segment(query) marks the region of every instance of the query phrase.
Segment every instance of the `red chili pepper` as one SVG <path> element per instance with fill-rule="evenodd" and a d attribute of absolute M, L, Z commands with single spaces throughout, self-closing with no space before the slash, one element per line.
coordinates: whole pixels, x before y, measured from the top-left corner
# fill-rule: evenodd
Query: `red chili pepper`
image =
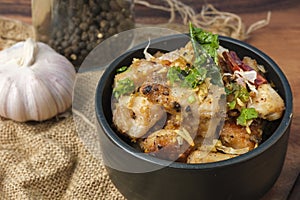
<path fill-rule="evenodd" d="M 226 51 L 222 54 L 227 64 L 230 68 L 233 71 L 231 72 L 238 71 L 250 71 L 254 70 L 253 68 L 249 66 L 242 62 L 242 61 L 234 51 L 232 51 L 226 52 Z M 260 85 L 267 83 L 267 81 L 261 74 L 257 73 L 257 77 L 254 84 L 257 88 Z"/>

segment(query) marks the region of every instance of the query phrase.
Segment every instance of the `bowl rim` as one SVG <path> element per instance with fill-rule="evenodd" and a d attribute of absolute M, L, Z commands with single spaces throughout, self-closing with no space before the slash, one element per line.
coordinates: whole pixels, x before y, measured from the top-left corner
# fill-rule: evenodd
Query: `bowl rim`
<path fill-rule="evenodd" d="M 272 146 L 278 142 L 283 135 L 287 132 L 292 120 L 293 112 L 293 97 L 290 85 L 284 73 L 279 67 L 270 57 L 260 50 L 253 46 L 245 42 L 239 40 L 224 36 L 218 36 L 221 44 L 221 42 L 227 42 L 245 49 L 253 53 L 267 62 L 278 76 L 283 86 L 283 91 L 285 98 L 285 110 L 280 123 L 277 128 L 270 137 L 256 148 L 246 153 L 230 159 L 209 163 L 190 164 L 186 163 L 174 162 L 176 161 L 171 162 L 148 155 L 138 151 L 121 139 L 114 131 L 109 124 L 105 118 L 103 114 L 102 103 L 102 98 L 98 91 L 100 90 L 99 87 L 103 81 L 102 77 L 106 73 L 112 68 L 108 67 L 107 68 L 100 79 L 97 85 L 95 99 L 95 105 L 96 117 L 99 124 L 102 128 L 104 133 L 112 143 L 132 156 L 145 161 L 156 165 L 160 165 L 167 166 L 172 168 L 176 168 L 190 170 L 200 169 L 205 170 L 218 167 L 224 167 L 248 161 L 260 155 Z M 164 40 L 170 37 L 177 37 L 179 36 L 173 35 L 163 37 Z M 110 66 L 115 63 L 118 58 L 109 65 Z M 119 58 L 126 54 L 126 52 L 123 54 Z"/>

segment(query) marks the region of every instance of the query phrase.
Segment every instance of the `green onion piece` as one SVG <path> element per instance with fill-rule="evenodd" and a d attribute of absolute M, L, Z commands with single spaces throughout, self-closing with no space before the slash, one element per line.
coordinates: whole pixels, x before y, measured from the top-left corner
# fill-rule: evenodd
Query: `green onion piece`
<path fill-rule="evenodd" d="M 193 103 L 197 100 L 196 99 L 194 95 L 190 95 L 188 98 L 188 102 L 192 104 Z"/>
<path fill-rule="evenodd" d="M 126 71 L 128 68 L 128 66 L 124 66 L 120 67 L 118 70 L 117 68 L 117 73 L 121 73 Z"/>
<path fill-rule="evenodd" d="M 236 108 L 235 107 L 238 99 L 244 103 L 246 104 L 250 99 L 250 94 L 247 89 L 247 88 L 240 85 L 236 83 L 231 83 L 230 85 L 226 86 L 225 90 L 227 95 L 232 95 L 234 96 L 234 100 L 228 104 L 228 105 L 231 110 Z"/>
<path fill-rule="evenodd" d="M 127 78 L 126 78 L 122 80 L 120 80 L 117 82 L 117 86 L 113 89 L 113 93 L 114 97 L 118 99 L 121 95 L 132 93 L 135 89 L 134 83 L 131 79 Z"/>
<path fill-rule="evenodd" d="M 250 97 L 250 95 L 246 87 L 245 87 L 238 85 L 240 86 L 238 91 L 237 92 L 236 97 L 240 99 L 241 101 L 245 103 L 249 101 Z"/>

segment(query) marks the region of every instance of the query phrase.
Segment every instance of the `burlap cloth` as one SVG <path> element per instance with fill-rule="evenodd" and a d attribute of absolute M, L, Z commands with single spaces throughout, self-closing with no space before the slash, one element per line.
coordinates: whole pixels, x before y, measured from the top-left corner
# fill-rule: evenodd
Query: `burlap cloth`
<path fill-rule="evenodd" d="M 55 118 L 44 122 L 37 122 L 19 123 L 6 119 L 0 117 L 0 200 L 5 199 L 20 199 L 24 200 L 29 199 L 39 199 L 37 200 L 49 199 L 53 200 L 58 199 L 124 199 L 111 182 L 101 160 L 101 156 L 96 157 L 95 151 L 93 154 L 86 147 L 78 133 L 78 130 L 94 131 L 91 135 L 96 134 L 95 129 L 87 129 L 76 126 L 73 113 L 64 117 L 59 119 Z M 33 36 L 32 27 L 19 21 L 0 17 L 0 50 L 8 47 L 17 42 Z M 88 102 L 89 108 L 93 108 L 90 102 Z M 93 90 L 94 85 L 88 89 Z M 89 113 L 94 112 L 89 109 Z M 84 126 L 84 123 L 78 122 Z M 97 148 L 97 153 L 99 152 L 99 148 Z M 95 142 L 96 146 L 99 143 Z"/>
<path fill-rule="evenodd" d="M 0 16 L 0 50 L 4 49 L 9 47 L 17 42 L 22 41 L 28 38 L 29 37 L 34 37 L 34 33 L 33 28 L 31 25 L 21 22 L 21 21 L 3 17 Z"/>
<path fill-rule="evenodd" d="M 55 119 L 40 123 L 18 123 L 1 118 L 0 119 L 0 199 L 98 199 L 124 199 L 111 182 L 101 160 L 95 158 L 86 149 L 77 134 L 72 115 L 62 119 Z"/>

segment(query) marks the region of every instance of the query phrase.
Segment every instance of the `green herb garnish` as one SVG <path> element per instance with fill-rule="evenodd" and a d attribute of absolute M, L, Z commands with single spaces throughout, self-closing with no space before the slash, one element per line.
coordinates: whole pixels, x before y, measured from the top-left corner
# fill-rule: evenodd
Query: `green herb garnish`
<path fill-rule="evenodd" d="M 205 68 L 192 68 L 189 72 L 187 76 L 185 77 L 184 81 L 184 85 L 186 85 L 192 88 L 195 88 L 204 81 L 206 77 L 207 71 Z"/>
<path fill-rule="evenodd" d="M 258 116 L 258 115 L 257 111 L 253 108 L 242 108 L 240 115 L 237 119 L 237 123 L 238 125 L 247 126 L 247 122 L 250 120 L 256 119 Z"/>
<path fill-rule="evenodd" d="M 134 83 L 131 79 L 127 78 L 126 78 L 122 80 L 120 80 L 117 82 L 117 86 L 113 89 L 113 93 L 114 97 L 118 99 L 120 96 L 125 94 L 132 93 L 135 89 Z"/>
<path fill-rule="evenodd" d="M 167 74 L 167 77 L 171 84 L 178 83 L 180 83 L 182 87 L 186 87 L 195 88 L 205 80 L 207 70 L 204 68 L 193 68 L 187 67 L 183 70 L 179 67 L 178 67 L 172 66 L 174 67 L 170 67 Z"/>
<path fill-rule="evenodd" d="M 228 103 L 229 110 L 230 109 L 231 110 L 235 109 L 237 101 L 236 103 L 236 100 L 234 100 Z"/>
<path fill-rule="evenodd" d="M 215 69 L 212 66 L 208 71 L 207 65 L 212 63 L 209 63 L 208 58 L 211 57 L 215 59 L 215 62 L 217 62 L 217 50 L 219 46 L 218 36 L 208 32 L 201 30 L 203 29 L 193 27 L 193 26 L 190 22 L 190 31 L 191 43 L 192 43 L 195 55 L 195 59 L 194 63 L 192 67 L 187 67 L 183 70 L 178 67 L 171 67 L 168 72 L 167 77 L 171 84 L 173 84 L 176 82 L 181 82 L 181 86 L 186 87 L 195 88 L 199 85 L 207 78 L 208 72 L 212 78 L 216 77 L 221 80 L 217 66 Z"/>
<path fill-rule="evenodd" d="M 128 66 L 124 66 L 120 67 L 118 70 L 117 68 L 117 73 L 121 73 L 126 71 L 128 68 Z"/>
<path fill-rule="evenodd" d="M 180 73 L 182 73 L 182 69 L 181 71 L 180 67 L 178 67 L 172 66 L 174 67 L 170 67 L 167 74 L 167 78 L 170 82 L 172 85 L 176 82 L 181 82 L 184 78 L 184 76 Z"/>
<path fill-rule="evenodd" d="M 208 71 L 207 72 L 206 76 L 210 78 L 211 82 L 213 85 L 217 85 L 221 87 L 223 87 L 223 83 L 220 71 L 218 65 L 218 56 L 217 51 L 219 47 L 219 43 L 218 36 L 209 32 L 207 32 L 199 28 L 194 27 L 190 22 L 190 36 L 193 47 L 195 59 L 194 64 L 195 68 L 199 69 L 200 68 L 204 68 Z"/>
<path fill-rule="evenodd" d="M 232 101 L 228 103 L 229 109 L 235 109 L 237 103 L 237 99 L 238 99 L 244 103 L 247 103 L 250 99 L 250 95 L 246 87 L 244 87 L 236 83 L 232 83 L 226 87 L 225 90 L 227 95 L 233 95 L 234 97 L 233 101 Z"/>
<path fill-rule="evenodd" d="M 190 22 L 190 34 L 193 42 L 194 39 L 196 43 L 197 41 L 206 52 L 208 54 L 213 58 L 216 64 L 218 64 L 218 56 L 217 51 L 219 47 L 219 44 L 218 35 L 214 34 L 210 32 L 204 31 L 203 29 L 194 27 Z"/>
<path fill-rule="evenodd" d="M 192 103 L 196 102 L 196 97 L 194 95 L 190 95 L 188 98 L 188 102 L 192 104 Z"/>

